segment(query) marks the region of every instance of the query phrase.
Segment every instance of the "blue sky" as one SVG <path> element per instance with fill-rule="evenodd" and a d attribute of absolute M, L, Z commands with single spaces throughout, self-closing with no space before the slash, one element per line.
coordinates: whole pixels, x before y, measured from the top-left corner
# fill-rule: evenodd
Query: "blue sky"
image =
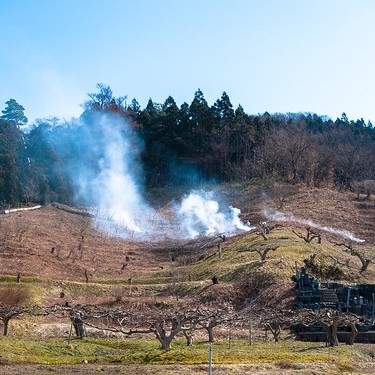
<path fill-rule="evenodd" d="M 5 101 L 12 97 L 25 107 L 25 114 L 32 120 L 52 116 L 66 118 L 79 115 L 82 111 L 81 105 L 87 98 L 87 93 L 95 91 L 98 81 L 110 85 L 115 96 L 127 95 L 130 100 L 135 97 L 143 108 L 150 97 L 157 102 L 162 102 L 171 94 L 179 106 L 185 101 L 190 103 L 196 90 L 200 87 L 210 105 L 226 90 L 234 106 L 241 104 L 247 113 L 280 112 L 313 112 L 337 118 L 345 111 L 350 119 L 364 118 L 375 123 L 375 0 L 128 0 L 0 0 L 0 32 L 1 44 L 0 67 L 0 109 L 5 108 Z"/>

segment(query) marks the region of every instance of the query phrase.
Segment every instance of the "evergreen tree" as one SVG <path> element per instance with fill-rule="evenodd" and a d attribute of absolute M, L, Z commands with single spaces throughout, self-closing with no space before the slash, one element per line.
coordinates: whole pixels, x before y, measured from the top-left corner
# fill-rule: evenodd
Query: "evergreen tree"
<path fill-rule="evenodd" d="M 21 186 L 22 176 L 27 168 L 24 162 L 25 159 L 21 156 L 24 149 L 22 139 L 22 134 L 18 127 L 14 126 L 15 122 L 11 120 L 7 121 L 0 120 L 0 200 L 8 203 L 14 205 L 22 199 L 21 194 Z"/>
<path fill-rule="evenodd" d="M 220 118 L 226 122 L 235 120 L 234 119 L 234 113 L 233 106 L 227 93 L 224 91 L 222 94 L 221 99 L 219 99 L 215 102 L 214 107 L 215 111 Z"/>
<path fill-rule="evenodd" d="M 210 151 L 210 145 L 212 132 L 215 122 L 215 114 L 213 110 L 209 107 L 205 99 L 202 91 L 199 88 L 195 93 L 194 98 L 189 108 L 189 112 L 191 125 L 190 127 L 191 131 L 191 153 L 196 154 L 200 156 L 207 155 Z"/>
<path fill-rule="evenodd" d="M 136 114 L 139 114 L 140 112 L 140 106 L 138 102 L 134 97 L 131 102 L 131 105 L 127 108 Z"/>
<path fill-rule="evenodd" d="M 177 128 L 179 120 L 179 109 L 173 97 L 169 96 L 166 100 L 163 105 L 163 110 L 165 114 L 165 121 L 167 128 L 168 132 L 173 132 L 176 137 L 178 130 Z"/>
<path fill-rule="evenodd" d="M 24 113 L 25 108 L 21 105 L 14 99 L 10 99 L 4 104 L 6 104 L 6 108 L 2 111 L 3 115 L 0 118 L 6 121 L 12 122 L 13 123 L 18 127 L 22 126 L 27 124 L 28 120 Z"/>

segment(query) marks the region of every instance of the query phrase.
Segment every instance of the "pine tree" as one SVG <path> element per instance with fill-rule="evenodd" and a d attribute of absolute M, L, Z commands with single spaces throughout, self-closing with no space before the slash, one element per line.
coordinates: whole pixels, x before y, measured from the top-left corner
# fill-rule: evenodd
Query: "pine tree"
<path fill-rule="evenodd" d="M 2 111 L 3 115 L 0 118 L 6 121 L 12 122 L 13 123 L 18 127 L 22 126 L 27 124 L 28 120 L 24 113 L 25 108 L 21 105 L 14 99 L 9 99 L 5 104 L 7 105 L 5 109 Z"/>

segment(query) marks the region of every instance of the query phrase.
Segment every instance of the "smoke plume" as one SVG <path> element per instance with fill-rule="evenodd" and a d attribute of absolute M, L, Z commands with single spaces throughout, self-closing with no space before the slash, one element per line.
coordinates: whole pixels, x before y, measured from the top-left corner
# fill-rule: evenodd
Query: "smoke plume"
<path fill-rule="evenodd" d="M 138 156 L 142 146 L 142 142 L 136 138 L 134 133 L 123 119 L 115 116 L 96 114 L 80 124 L 76 132 L 76 137 L 70 140 L 78 151 L 75 159 L 68 162 L 68 170 L 77 194 L 77 200 L 82 201 L 93 209 L 97 216 L 98 228 L 111 235 L 135 239 L 148 239 L 164 237 L 175 238 L 191 238 L 201 235 L 210 235 L 222 233 L 228 234 L 252 229 L 248 225 L 244 225 L 239 218 L 240 210 L 235 207 L 220 205 L 211 192 L 193 192 L 182 199 L 181 203 L 173 205 L 174 209 L 167 216 L 163 216 L 147 204 L 142 193 L 141 163 Z"/>
<path fill-rule="evenodd" d="M 279 211 L 270 212 L 265 210 L 263 213 L 268 220 L 278 221 L 295 222 L 308 226 L 315 228 L 319 230 L 328 232 L 333 233 L 342 237 L 347 238 L 355 242 L 362 243 L 366 241 L 357 237 L 352 233 L 346 230 L 337 229 L 330 227 L 326 226 L 322 226 L 313 222 L 312 220 L 308 220 L 295 217 L 294 215 L 288 214 L 284 214 Z"/>
<path fill-rule="evenodd" d="M 222 208 L 217 201 L 213 199 L 213 192 L 192 192 L 183 200 L 178 210 L 179 218 L 184 225 L 185 229 L 190 237 L 195 237 L 201 234 L 210 235 L 217 233 L 232 233 L 240 231 L 248 231 L 253 228 L 248 225 L 243 224 L 239 218 L 240 210 L 231 206 Z"/>

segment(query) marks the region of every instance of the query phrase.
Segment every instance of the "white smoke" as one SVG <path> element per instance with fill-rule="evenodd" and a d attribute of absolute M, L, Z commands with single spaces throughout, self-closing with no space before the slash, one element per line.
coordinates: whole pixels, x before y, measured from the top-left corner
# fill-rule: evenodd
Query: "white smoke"
<path fill-rule="evenodd" d="M 136 185 L 130 173 L 127 161 L 129 156 L 130 146 L 128 142 L 122 138 L 118 128 L 111 126 L 111 132 L 106 133 L 104 156 L 99 161 L 100 172 L 92 182 L 93 186 L 97 193 L 97 208 L 101 211 L 109 213 L 114 222 L 123 226 L 133 232 L 142 232 L 136 223 L 135 219 L 140 207 L 144 206 L 143 200 L 138 193 Z"/>
<path fill-rule="evenodd" d="M 255 228 L 251 227 L 242 223 L 239 217 L 240 213 L 239 209 L 231 206 L 222 208 L 217 201 L 213 199 L 213 192 L 193 192 L 184 198 L 178 210 L 179 218 L 189 237 L 195 237 L 199 235 L 209 235 L 223 233 L 232 233 L 242 231 L 248 231 Z"/>
<path fill-rule="evenodd" d="M 94 205 L 100 224 L 99 228 L 110 234 L 114 234 L 126 237 L 130 234 L 141 233 L 145 224 L 146 216 L 152 214 L 153 210 L 145 202 L 136 183 L 134 168 L 135 159 L 133 155 L 135 146 L 130 140 L 128 124 L 114 116 L 100 115 L 95 118 L 95 123 L 87 128 L 94 134 L 88 134 L 92 155 L 89 161 L 81 161 L 81 169 L 85 172 L 80 175 L 78 184 L 81 197 L 89 197 L 90 203 Z"/>
<path fill-rule="evenodd" d="M 267 218 L 269 220 L 278 221 L 291 222 L 295 222 L 315 228 L 324 231 L 336 234 L 342 237 L 347 238 L 354 242 L 361 243 L 365 242 L 365 240 L 359 238 L 349 231 L 345 230 L 337 229 L 327 226 L 322 226 L 313 222 L 312 220 L 309 220 L 298 218 L 291 214 L 284 214 L 279 211 L 275 211 L 271 212 L 267 211 L 263 211 L 263 213 Z"/>
<path fill-rule="evenodd" d="M 73 177 L 77 178 L 77 168 L 82 172 L 78 174 L 78 184 L 80 195 L 94 205 L 97 216 L 98 228 L 111 235 L 135 239 L 146 239 L 166 237 L 173 238 L 193 238 L 199 235 L 228 234 L 253 229 L 248 225 L 243 224 L 239 218 L 240 210 L 230 206 L 221 207 L 213 197 L 213 193 L 203 192 L 193 192 L 182 200 L 181 204 L 174 207 L 174 212 L 170 212 L 168 217 L 163 217 L 145 202 L 138 184 L 135 171 L 140 163 L 134 155 L 138 146 L 133 134 L 126 123 L 117 117 L 106 115 L 97 115 L 90 125 L 85 128 L 87 152 L 91 153 L 87 160 L 73 161 L 74 170 Z"/>

